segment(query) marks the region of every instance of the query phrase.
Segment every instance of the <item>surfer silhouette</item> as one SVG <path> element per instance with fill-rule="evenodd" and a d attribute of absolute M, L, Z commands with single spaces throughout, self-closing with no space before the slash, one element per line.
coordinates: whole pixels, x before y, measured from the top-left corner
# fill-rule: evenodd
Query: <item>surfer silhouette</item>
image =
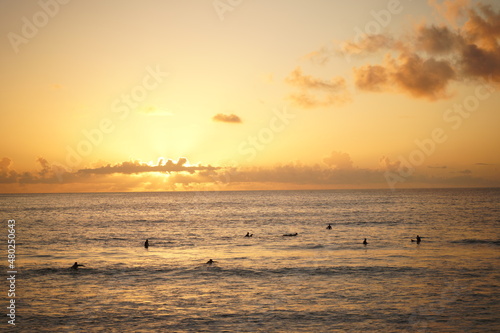
<path fill-rule="evenodd" d="M 248 231 L 246 235 L 244 236 L 246 237 L 252 237 L 253 235 L 254 234 L 250 234 Z"/>
<path fill-rule="evenodd" d="M 292 234 L 285 234 L 282 236 L 290 237 L 299 235 L 297 234 L 299 233 L 294 233 Z"/>
<path fill-rule="evenodd" d="M 331 230 L 332 228 L 331 224 L 329 224 L 326 228 L 326 229 Z"/>
<path fill-rule="evenodd" d="M 144 247 L 147 249 L 149 246 L 149 242 L 147 238 L 144 244 Z"/>
<path fill-rule="evenodd" d="M 421 237 L 418 235 L 417 234 L 416 239 L 417 240 L 411 239 L 411 242 L 416 242 L 418 245 L 421 241 Z"/>
<path fill-rule="evenodd" d="M 77 270 L 79 266 L 80 268 L 80 266 L 82 267 L 86 267 L 82 264 L 78 264 L 76 261 L 71 267 L 71 269 L 73 269 Z"/>
<path fill-rule="evenodd" d="M 211 259 L 209 259 L 206 263 L 207 265 L 211 265 L 216 261 L 214 261 Z"/>
<path fill-rule="evenodd" d="M 363 242 L 364 245 L 367 245 L 368 243 L 366 237 Z"/>

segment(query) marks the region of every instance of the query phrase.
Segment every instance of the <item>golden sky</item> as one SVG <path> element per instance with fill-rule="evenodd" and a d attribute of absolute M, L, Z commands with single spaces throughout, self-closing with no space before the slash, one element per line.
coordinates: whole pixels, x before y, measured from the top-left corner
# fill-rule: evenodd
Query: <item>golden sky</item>
<path fill-rule="evenodd" d="M 0 104 L 1 109 L 0 184 L 1 193 L 28 192 L 290 189 L 436 187 L 500 186 L 500 93 L 500 5 L 497 1 L 441 0 L 418 1 L 402 0 L 337 1 L 321 0 L 261 0 L 145 1 L 51 0 L 28 1 L 6 0 L 0 2 L 1 59 Z"/>

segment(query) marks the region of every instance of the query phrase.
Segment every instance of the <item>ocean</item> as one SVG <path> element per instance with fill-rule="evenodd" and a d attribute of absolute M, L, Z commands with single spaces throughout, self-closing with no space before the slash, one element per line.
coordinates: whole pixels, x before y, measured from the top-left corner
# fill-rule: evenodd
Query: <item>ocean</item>
<path fill-rule="evenodd" d="M 264 191 L 232 192 L 96 193 L 74 194 L 0 194 L 0 208 L 3 227 L 0 270 L 5 282 L 1 284 L 2 332 L 500 332 L 500 189 L 410 189 L 393 191 L 387 190 Z M 8 219 L 15 221 L 15 260 L 13 268 L 9 267 L 7 245 L 9 234 Z M 15 297 L 9 297 L 9 272 L 15 272 Z M 15 299 L 15 326 L 8 322 L 10 300 Z M 76 270 L 70 268 L 74 262 L 85 265 Z M 420 243 L 412 242 L 417 234 L 423 239 Z M 297 233 L 293 238 L 282 235 Z M 143 246 L 148 238 L 149 248 Z"/>

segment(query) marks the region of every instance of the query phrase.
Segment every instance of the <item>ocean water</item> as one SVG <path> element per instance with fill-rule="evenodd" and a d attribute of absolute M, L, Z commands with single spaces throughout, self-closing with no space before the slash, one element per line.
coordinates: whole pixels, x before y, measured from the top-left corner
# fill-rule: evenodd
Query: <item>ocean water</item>
<path fill-rule="evenodd" d="M 3 228 L 0 272 L 7 277 L 7 219 L 16 220 L 16 327 L 7 324 L 8 282 L 1 284 L 2 332 L 402 332 L 500 332 L 500 189 L 440 189 L 434 190 L 273 191 L 235 192 L 63 194 L 0 195 L 0 206 Z M 76 261 L 86 266 L 76 270 L 68 269 Z M 423 238 L 420 244 L 409 241 L 418 234 Z M 149 239 L 150 248 L 144 249 L 144 239 Z M 296 238 L 281 235 L 296 232 Z M 217 262 L 206 265 L 208 258 Z M 254 237 L 243 237 L 249 231 Z M 369 245 L 361 244 L 366 237 Z"/>

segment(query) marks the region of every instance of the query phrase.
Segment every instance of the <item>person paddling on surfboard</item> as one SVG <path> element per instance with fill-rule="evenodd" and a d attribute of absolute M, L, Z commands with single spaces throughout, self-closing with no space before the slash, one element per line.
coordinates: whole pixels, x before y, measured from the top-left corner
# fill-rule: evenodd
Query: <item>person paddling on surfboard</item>
<path fill-rule="evenodd" d="M 73 269 L 77 270 L 79 266 L 80 268 L 80 266 L 82 267 L 86 267 L 82 264 L 78 264 L 76 261 L 71 267 L 71 269 Z"/>
<path fill-rule="evenodd" d="M 147 238 L 144 244 L 144 247 L 147 249 L 149 246 L 149 242 Z"/>

